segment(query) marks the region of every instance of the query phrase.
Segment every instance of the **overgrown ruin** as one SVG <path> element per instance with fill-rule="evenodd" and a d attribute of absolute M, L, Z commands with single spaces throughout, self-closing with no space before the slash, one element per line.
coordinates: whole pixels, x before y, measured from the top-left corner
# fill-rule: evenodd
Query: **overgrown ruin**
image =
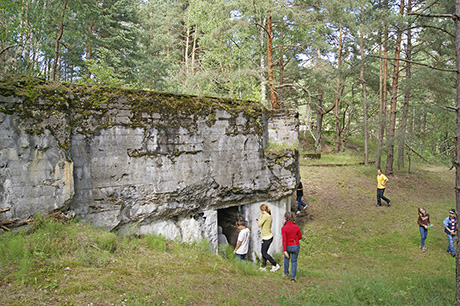
<path fill-rule="evenodd" d="M 80 86 L 22 77 L 11 77 L 0 81 L 0 209 L 11 207 L 4 215 L 13 220 L 25 219 L 37 213 L 73 210 L 79 218 L 96 226 L 126 234 L 161 234 L 167 238 L 190 242 L 206 238 L 214 249 L 218 243 L 219 213 L 230 214 L 235 212 L 246 221 L 251 231 L 251 251 L 259 251 L 260 237 L 255 220 L 259 215 L 259 205 L 266 202 L 273 211 L 273 231 L 280 238 L 275 238 L 272 250 L 281 251 L 280 231 L 284 212 L 290 209 L 298 177 L 298 115 L 293 110 L 271 111 L 254 102 L 182 95 L 146 91 Z"/>

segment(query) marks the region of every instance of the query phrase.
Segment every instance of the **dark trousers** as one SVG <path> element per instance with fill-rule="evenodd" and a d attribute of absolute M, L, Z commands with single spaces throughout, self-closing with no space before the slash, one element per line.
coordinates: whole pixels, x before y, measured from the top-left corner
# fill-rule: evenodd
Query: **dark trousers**
<path fill-rule="evenodd" d="M 390 204 L 390 200 L 384 196 L 384 194 L 385 188 L 381 189 L 377 189 L 377 205 L 380 206 L 381 206 L 381 199 L 382 199 L 387 202 L 388 206 Z"/>
<path fill-rule="evenodd" d="M 302 207 L 306 207 L 307 206 L 302 200 L 302 195 L 298 196 L 296 197 L 298 198 L 296 198 L 298 206 L 297 210 L 300 211 L 301 211 Z"/>
<path fill-rule="evenodd" d="M 262 262 L 262 267 L 264 267 L 266 266 L 267 260 L 274 266 L 276 266 L 276 263 L 272 257 L 268 254 L 268 250 L 270 246 L 273 241 L 273 237 L 267 240 L 262 240 L 262 244 L 261 251 L 263 259 Z"/>

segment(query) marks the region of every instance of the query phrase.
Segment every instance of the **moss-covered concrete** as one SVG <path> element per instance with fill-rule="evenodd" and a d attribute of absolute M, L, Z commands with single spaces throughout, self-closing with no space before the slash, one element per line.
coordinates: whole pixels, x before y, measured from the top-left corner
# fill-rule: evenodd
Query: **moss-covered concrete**
<path fill-rule="evenodd" d="M 43 120 L 43 116 L 48 117 L 55 112 L 61 112 L 68 113 L 71 108 L 74 113 L 71 123 L 74 126 L 80 124 L 82 120 L 91 116 L 102 116 L 110 107 L 112 102 L 130 111 L 130 126 L 141 126 L 145 124 L 145 118 L 160 113 L 163 124 L 168 121 L 171 125 L 177 124 L 178 120 L 191 119 L 195 116 L 207 117 L 210 124 L 214 121 L 216 109 L 221 109 L 234 116 L 242 113 L 249 118 L 253 118 L 252 127 L 259 129 L 261 123 L 258 119 L 266 109 L 259 103 L 234 99 L 193 96 L 189 95 L 180 95 L 161 92 L 80 85 L 46 81 L 42 79 L 23 76 L 10 76 L 0 81 L 0 95 L 5 97 L 14 96 L 23 98 L 23 103 L 19 105 L 5 105 L 0 111 L 8 114 L 17 113 L 23 118 Z M 110 122 L 102 122 L 102 126 L 110 125 Z"/>

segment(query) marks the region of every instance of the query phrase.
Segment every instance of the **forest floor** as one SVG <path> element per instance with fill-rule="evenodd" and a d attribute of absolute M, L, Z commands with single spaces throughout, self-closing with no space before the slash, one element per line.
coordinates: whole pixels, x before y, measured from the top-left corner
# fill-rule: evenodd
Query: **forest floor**
<path fill-rule="evenodd" d="M 324 305 L 452 305 L 455 297 L 455 259 L 446 253 L 447 241 L 441 224 L 451 208 L 455 208 L 454 184 L 455 172 L 444 167 L 418 165 L 409 173 L 405 170 L 397 171 L 390 177 L 385 195 L 391 199 L 391 206 L 376 207 L 376 170 L 374 166 L 357 165 L 319 168 L 318 164 L 329 159 L 325 157 L 318 161 L 302 160 L 300 169 L 305 193 L 304 200 L 309 206 L 297 218 L 303 234 L 296 284 L 282 276 L 282 269 L 274 273 L 259 271 L 256 265 L 239 263 L 235 260 L 212 254 L 202 245 L 191 246 L 152 237 L 130 239 L 96 231 L 80 223 L 65 225 L 46 225 L 43 230 L 10 237 L 8 233 L 0 234 L 0 253 L 4 255 L 0 261 L 0 305 Z M 417 209 L 421 206 L 425 207 L 434 226 L 429 232 L 426 243 L 427 252 L 419 250 L 420 236 L 417 223 Z M 274 259 L 283 264 L 282 254 L 276 254 Z M 21 243 L 27 246 L 31 253 L 19 247 Z M 335 156 L 333 160 L 343 162 L 341 157 Z"/>

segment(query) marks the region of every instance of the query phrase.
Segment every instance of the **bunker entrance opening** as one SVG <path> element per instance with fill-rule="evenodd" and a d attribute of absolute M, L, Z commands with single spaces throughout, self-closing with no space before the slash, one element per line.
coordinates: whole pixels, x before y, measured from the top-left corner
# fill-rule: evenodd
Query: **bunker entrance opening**
<path fill-rule="evenodd" d="M 235 224 L 239 219 L 244 221 L 243 210 L 242 206 L 234 206 L 218 210 L 218 227 L 222 229 L 221 232 L 219 228 L 219 235 L 224 234 L 229 244 L 235 247 L 237 242 L 239 231 Z M 219 245 L 223 241 L 219 238 Z"/>

